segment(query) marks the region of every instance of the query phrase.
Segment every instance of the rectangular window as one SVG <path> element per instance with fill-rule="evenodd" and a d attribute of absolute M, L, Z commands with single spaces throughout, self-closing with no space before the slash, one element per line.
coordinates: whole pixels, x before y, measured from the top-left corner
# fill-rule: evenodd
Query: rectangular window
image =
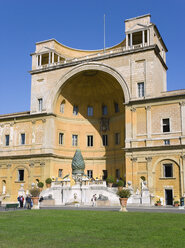
<path fill-rule="evenodd" d="M 9 146 L 9 135 L 5 135 L 5 145 L 8 146 Z"/>
<path fill-rule="evenodd" d="M 102 140 L 103 146 L 108 146 L 108 135 L 102 135 Z"/>
<path fill-rule="evenodd" d="M 114 105 L 115 113 L 118 113 L 119 111 L 119 107 L 118 103 L 115 102 Z"/>
<path fill-rule="evenodd" d="M 169 118 L 165 118 L 167 119 L 162 119 L 163 130 L 163 134 L 165 132 L 170 132 L 170 122 Z"/>
<path fill-rule="evenodd" d="M 170 140 L 166 139 L 168 140 L 164 140 L 164 145 L 170 145 Z"/>
<path fill-rule="evenodd" d="M 108 114 L 108 110 L 106 105 L 102 105 L 102 115 L 107 115 Z"/>
<path fill-rule="evenodd" d="M 18 172 L 18 181 L 24 181 L 24 170 L 23 169 L 19 169 Z"/>
<path fill-rule="evenodd" d="M 59 169 L 58 172 L 58 177 L 62 178 L 62 173 L 63 169 Z"/>
<path fill-rule="evenodd" d="M 89 116 L 93 116 L 93 107 L 92 106 L 88 106 L 87 111 L 87 115 Z"/>
<path fill-rule="evenodd" d="M 39 104 L 38 108 L 39 106 L 39 111 L 41 112 L 43 108 L 43 99 L 41 98 L 39 99 L 38 100 L 38 106 Z"/>
<path fill-rule="evenodd" d="M 72 135 L 72 146 L 78 146 L 78 135 Z"/>
<path fill-rule="evenodd" d="M 120 144 L 120 133 L 115 133 L 115 144 L 118 145 Z"/>
<path fill-rule="evenodd" d="M 138 96 L 139 98 L 144 97 L 145 93 L 144 95 L 144 82 L 139 83 L 137 84 L 138 86 Z"/>
<path fill-rule="evenodd" d="M 73 115 L 78 115 L 78 107 L 79 106 L 75 105 L 73 107 Z"/>
<path fill-rule="evenodd" d="M 116 169 L 116 179 L 120 179 L 120 169 Z"/>
<path fill-rule="evenodd" d="M 87 145 L 88 147 L 92 147 L 93 145 L 93 135 L 88 135 L 87 138 Z"/>
<path fill-rule="evenodd" d="M 24 145 L 25 143 L 25 133 L 22 133 L 21 136 L 21 145 Z"/>
<path fill-rule="evenodd" d="M 164 177 L 168 177 L 166 178 L 170 177 L 173 177 L 173 169 L 172 164 L 165 164 L 163 165 L 164 173 Z"/>
<path fill-rule="evenodd" d="M 88 178 L 93 178 L 93 170 L 87 170 L 87 174 Z"/>
<path fill-rule="evenodd" d="M 62 145 L 63 145 L 63 140 L 64 134 L 63 133 L 59 133 L 59 144 Z"/>

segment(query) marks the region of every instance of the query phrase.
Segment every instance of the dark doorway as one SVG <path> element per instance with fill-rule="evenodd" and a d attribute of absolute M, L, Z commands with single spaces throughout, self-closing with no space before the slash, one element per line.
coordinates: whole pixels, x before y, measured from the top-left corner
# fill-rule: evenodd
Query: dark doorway
<path fill-rule="evenodd" d="M 106 180 L 108 175 L 107 170 L 103 170 L 103 175 L 102 179 L 105 180 Z"/>
<path fill-rule="evenodd" d="M 173 205 L 173 198 L 172 189 L 166 189 L 165 192 L 165 199 L 166 205 Z"/>

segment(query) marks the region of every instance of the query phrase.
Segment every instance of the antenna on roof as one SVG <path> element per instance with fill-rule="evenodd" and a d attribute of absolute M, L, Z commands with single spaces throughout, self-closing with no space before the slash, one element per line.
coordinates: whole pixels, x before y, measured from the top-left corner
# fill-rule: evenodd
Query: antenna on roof
<path fill-rule="evenodd" d="M 104 15 L 104 52 L 105 50 L 105 13 Z"/>

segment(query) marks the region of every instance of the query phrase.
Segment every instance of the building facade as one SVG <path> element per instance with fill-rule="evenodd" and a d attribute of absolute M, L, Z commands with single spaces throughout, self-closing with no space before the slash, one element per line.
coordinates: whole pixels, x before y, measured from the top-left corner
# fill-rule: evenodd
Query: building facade
<path fill-rule="evenodd" d="M 167 48 L 156 26 L 150 20 L 150 14 L 125 20 L 125 33 L 126 37 L 120 44 L 104 50 L 92 51 L 77 50 L 65 46 L 54 39 L 36 43 L 36 49 L 32 55 L 31 105 L 29 112 L 10 114 L 0 116 L 0 193 L 6 194 L 6 201 L 12 202 L 16 201 L 20 185 L 24 183 L 24 189 L 28 190 L 32 184 L 40 181 L 44 182 L 47 177 L 61 178 L 67 174 L 71 174 L 71 162 L 76 149 L 80 149 L 85 161 L 85 172 L 89 177 L 106 179 L 107 176 L 112 175 L 116 178 L 123 178 L 126 182 L 130 181 L 135 191 L 140 188 L 141 177 L 145 177 L 150 192 L 153 196 L 155 201 L 161 198 L 164 205 L 172 205 L 174 200 L 178 200 L 185 195 L 185 90 L 167 91 L 166 82 L 166 56 Z"/>

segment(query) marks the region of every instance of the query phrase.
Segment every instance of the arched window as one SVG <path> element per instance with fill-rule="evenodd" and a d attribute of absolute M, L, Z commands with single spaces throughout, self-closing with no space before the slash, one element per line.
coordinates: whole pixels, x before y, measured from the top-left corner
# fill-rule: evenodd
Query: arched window
<path fill-rule="evenodd" d="M 6 180 L 2 180 L 2 194 L 6 194 Z"/>
<path fill-rule="evenodd" d="M 60 112 L 63 113 L 64 113 L 65 104 L 65 100 L 63 100 L 60 105 Z"/>

